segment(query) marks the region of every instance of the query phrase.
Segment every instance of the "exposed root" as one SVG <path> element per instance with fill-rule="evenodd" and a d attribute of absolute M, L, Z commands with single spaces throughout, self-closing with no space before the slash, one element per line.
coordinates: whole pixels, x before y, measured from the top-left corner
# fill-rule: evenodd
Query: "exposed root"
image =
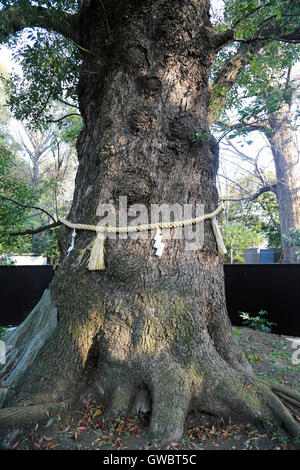
<path fill-rule="evenodd" d="M 122 385 L 120 385 L 115 388 L 110 399 L 107 412 L 107 416 L 111 417 L 120 416 L 127 412 L 130 412 L 130 406 L 133 400 L 134 390 L 137 388 L 132 384 L 125 383 Z"/>
<path fill-rule="evenodd" d="M 150 431 L 153 436 L 161 441 L 163 445 L 172 441 L 179 441 L 182 436 L 186 417 L 191 398 L 184 375 L 181 371 L 169 370 L 163 370 L 161 374 L 158 374 L 155 378 L 154 384 L 153 405 L 150 424 Z M 169 386 L 171 382 L 172 387 Z"/>
<path fill-rule="evenodd" d="M 115 328 L 107 328 L 105 342 L 102 341 L 97 365 L 84 381 L 78 381 L 79 373 L 71 375 L 72 381 L 68 381 L 67 369 L 64 364 L 61 369 L 57 360 L 57 373 L 49 374 L 55 385 L 55 393 L 48 383 L 38 388 L 30 405 L 0 409 L 0 430 L 20 427 L 40 421 L 47 418 L 46 412 L 65 405 L 59 401 L 65 398 L 63 392 L 57 399 L 57 381 L 63 386 L 72 383 L 72 391 L 88 401 L 90 393 L 108 402 L 107 418 L 119 416 L 125 413 L 151 412 L 150 431 L 153 436 L 165 443 L 180 441 L 183 433 L 186 416 L 191 406 L 217 416 L 227 416 L 257 420 L 263 416 L 269 419 L 273 418 L 283 425 L 292 436 L 300 436 L 300 427 L 296 420 L 300 415 L 300 393 L 280 384 L 256 380 L 252 374 L 248 374 L 242 363 L 238 367 L 228 352 L 229 339 L 222 349 L 223 355 L 216 353 L 216 349 L 208 334 L 204 333 L 198 338 L 202 325 L 198 316 L 199 328 L 190 329 L 178 321 L 178 335 L 173 337 L 170 332 L 167 340 L 158 346 L 152 337 L 161 326 L 160 322 L 155 323 L 151 330 L 149 317 L 143 322 L 139 333 L 143 340 L 137 349 L 132 351 L 130 356 L 126 349 L 121 349 L 121 360 L 117 359 L 115 354 L 119 347 L 130 346 L 127 324 L 123 329 L 118 325 L 119 343 L 115 344 Z M 35 384 L 28 372 L 35 369 L 35 359 L 41 357 L 41 349 L 50 338 L 55 330 L 57 322 L 57 311 L 51 299 L 50 292 L 45 292 L 43 298 L 31 316 L 7 339 L 7 364 L 1 369 L 0 376 L 3 387 L 0 391 L 0 406 L 15 403 L 22 403 L 23 398 L 27 396 L 22 389 L 24 374 L 29 384 Z M 168 331 L 169 325 L 162 314 L 161 321 Z M 79 365 L 70 359 L 70 365 L 75 369 Z M 173 359 L 174 348 L 179 361 Z M 131 360 L 126 363 L 127 352 Z M 159 330 L 162 339 L 164 330 Z M 105 362 L 105 355 L 111 359 Z M 16 401 L 11 400 L 17 394 Z M 70 350 L 76 352 L 78 347 Z"/>
<path fill-rule="evenodd" d="M 264 383 L 260 383 L 259 387 L 264 399 L 274 415 L 275 418 L 281 423 L 282 423 L 288 432 L 290 434 L 294 437 L 300 437 L 300 427 L 285 406 L 278 396 L 271 390 L 269 386 Z"/>
<path fill-rule="evenodd" d="M 60 408 L 65 408 L 66 406 L 65 402 L 57 403 L 53 403 L 50 402 L 46 403 L 29 406 L 19 407 L 11 407 L 0 410 L 0 430 L 7 429 L 11 429 L 15 427 L 20 427 L 29 424 L 35 423 L 43 419 L 47 419 L 47 412 Z"/>
<path fill-rule="evenodd" d="M 262 380 L 280 400 L 293 416 L 296 421 L 300 422 L 300 393 L 284 385 L 267 380 Z"/>
<path fill-rule="evenodd" d="M 279 393 L 283 394 L 288 397 L 292 398 L 298 402 L 300 406 L 300 393 L 284 385 L 277 383 L 276 383 L 269 381 L 265 381 L 274 393 L 281 392 Z"/>
<path fill-rule="evenodd" d="M 276 394 L 287 406 L 293 406 L 293 408 L 297 409 L 299 414 L 300 414 L 300 402 L 282 393 L 277 391 Z"/>

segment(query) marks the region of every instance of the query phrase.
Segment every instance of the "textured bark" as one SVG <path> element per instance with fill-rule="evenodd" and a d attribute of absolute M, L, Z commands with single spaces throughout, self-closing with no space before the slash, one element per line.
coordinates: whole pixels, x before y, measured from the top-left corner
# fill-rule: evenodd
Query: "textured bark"
<path fill-rule="evenodd" d="M 275 165 L 277 182 L 275 191 L 278 204 L 280 222 L 281 238 L 283 256 L 282 263 L 293 263 L 298 262 L 295 253 L 299 248 L 293 247 L 288 244 L 284 237 L 290 237 L 289 229 L 300 229 L 300 173 L 299 152 L 294 137 L 290 122 L 290 108 L 287 103 L 274 115 L 269 116 L 269 124 L 273 132 L 272 134 L 266 134 L 270 144 Z"/>
<path fill-rule="evenodd" d="M 58 312 L 58 324 L 51 338 L 41 350 L 34 365 L 26 374 L 27 378 L 10 401 L 10 406 L 81 399 L 94 400 L 104 399 L 109 403 L 108 417 L 151 408 L 151 432 L 158 438 L 175 441 L 181 438 L 186 414 L 193 407 L 212 414 L 248 420 L 273 416 L 234 335 L 226 312 L 222 263 L 218 256 L 210 221 L 205 224 L 204 247 L 199 251 L 185 251 L 183 241 L 171 237 L 161 258 L 155 257 L 152 240 L 110 239 L 106 242 L 105 271 L 88 272 L 86 265 L 77 263 L 80 253 L 94 237 L 93 233 L 81 231 L 76 236 L 74 249 L 58 268 L 50 291 Z M 71 221 L 91 224 L 99 222 L 96 213 L 99 202 L 117 205 L 119 196 L 128 196 L 128 204 L 141 203 L 149 207 L 154 203 L 204 203 L 206 213 L 215 209 L 218 199 L 215 182 L 218 160 L 217 147 L 212 139 L 193 143 L 191 137 L 197 132 L 208 132 L 207 113 L 209 100 L 208 75 L 216 52 L 208 16 L 208 3 L 204 0 L 153 1 L 104 2 L 105 10 L 96 2 L 84 10 L 81 17 L 80 42 L 90 52 L 86 54 L 78 91 L 84 126 L 78 142 L 79 165 L 73 204 L 69 217 Z M 60 244 L 65 254 L 71 238 L 70 229 L 62 228 L 60 232 Z M 108 39 L 108 24 L 111 35 Z"/>

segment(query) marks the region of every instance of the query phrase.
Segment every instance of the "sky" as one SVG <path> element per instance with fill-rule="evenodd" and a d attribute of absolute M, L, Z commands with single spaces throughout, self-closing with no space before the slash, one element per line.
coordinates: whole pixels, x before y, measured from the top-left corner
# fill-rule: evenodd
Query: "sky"
<path fill-rule="evenodd" d="M 13 60 L 11 51 L 6 47 L 4 46 L 0 46 L 0 61 L 5 67 L 9 73 L 11 72 L 13 68 L 14 68 L 19 71 L 21 69 L 20 68 L 17 63 L 16 65 Z"/>

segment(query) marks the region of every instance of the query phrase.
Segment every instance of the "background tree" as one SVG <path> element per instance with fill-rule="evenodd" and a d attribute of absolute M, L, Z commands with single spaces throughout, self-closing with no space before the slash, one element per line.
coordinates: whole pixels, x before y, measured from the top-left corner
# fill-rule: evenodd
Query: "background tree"
<path fill-rule="evenodd" d="M 192 407 L 216 415 L 249 420 L 276 419 L 285 424 L 292 434 L 299 435 L 299 427 L 274 393 L 279 387 L 275 384 L 266 384 L 255 377 L 234 336 L 226 312 L 222 263 L 216 252 L 216 244 L 210 223 L 205 223 L 205 245 L 199 251 L 185 251 L 181 240 L 170 240 L 162 258 L 153 257 L 152 240 L 115 239 L 107 242 L 105 272 L 87 272 L 85 265 L 77 262 L 79 254 L 92 240 L 93 234 L 81 230 L 76 237 L 74 248 L 62 261 L 51 286 L 51 296 L 47 291 L 34 315 L 52 322 L 32 363 L 24 362 L 22 351 L 31 343 L 33 326 L 30 319 L 16 335 L 7 341 L 19 347 L 14 359 L 20 366 L 6 375 L 4 386 L 14 377 L 14 392 L 7 388 L 2 396 L 2 404 L 10 407 L 1 411 L 0 420 L 7 426 L 18 420 L 39 415 L 51 404 L 85 397 L 92 399 L 109 398 L 107 417 L 129 413 L 140 388 L 146 388 L 152 400 L 150 430 L 159 438 L 167 441 L 180 439 L 186 415 Z M 212 27 L 209 16 L 209 2 L 201 0 L 102 1 L 92 0 L 83 3 L 69 2 L 65 4 L 53 2 L 46 8 L 43 3 L 4 2 L 0 14 L 2 39 L 27 27 L 41 27 L 66 37 L 80 53 L 81 61 L 77 93 L 83 128 L 77 142 L 79 164 L 72 207 L 68 216 L 73 222 L 98 223 L 98 203 L 109 202 L 117 208 L 118 196 L 127 196 L 129 205 L 140 202 L 150 209 L 152 203 L 173 202 L 181 204 L 203 202 L 207 213 L 218 204 L 216 185 L 218 151 L 215 140 L 205 138 L 210 132 L 208 124 L 253 54 L 273 39 L 299 39 L 298 2 L 270 1 L 264 6 L 255 2 L 242 2 L 245 6 L 243 14 L 249 17 L 246 40 L 227 58 L 212 87 L 208 85 L 210 72 L 218 51 L 235 38 L 235 24 L 230 24 L 223 32 Z M 72 234 L 64 227 L 60 232 L 60 245 L 65 256 Z M 299 394 L 284 388 L 283 400 L 292 395 L 299 401 Z M 29 400 L 32 405 L 28 408 L 23 406 Z M 274 15 L 278 8 L 283 16 Z M 195 141 L 193 135 L 203 136 Z M 60 318 L 55 324 L 57 310 Z"/>
<path fill-rule="evenodd" d="M 34 233 L 34 230 L 44 225 L 48 225 L 56 221 L 59 217 L 67 214 L 71 203 L 74 183 L 74 174 L 77 165 L 73 147 L 68 143 L 64 142 L 60 136 L 61 130 L 52 128 L 44 134 L 37 130 L 33 131 L 23 125 L 22 130 L 19 134 L 19 144 L 14 144 L 14 150 L 3 149 L 9 156 L 9 165 L 4 156 L 1 167 L 2 183 L 0 190 L 0 207 L 2 211 L 3 229 L 6 242 L 2 242 L 1 250 L 2 254 L 32 252 L 45 255 L 54 263 L 58 261 L 60 256 L 57 244 L 56 229 Z M 22 233 L 28 231 L 31 241 L 27 235 L 25 244 L 20 243 L 21 238 L 17 234 L 17 240 L 14 233 Z M 10 141 L 15 142 L 14 138 L 10 135 Z"/>
<path fill-rule="evenodd" d="M 254 157 L 252 150 L 252 141 L 247 141 L 240 137 L 240 144 L 238 148 L 231 140 L 224 139 L 222 142 L 221 153 L 221 162 L 218 175 L 218 185 L 220 197 L 224 202 L 225 211 L 224 216 L 226 223 L 237 223 L 255 231 L 260 234 L 268 244 L 268 247 L 280 247 L 281 239 L 279 216 L 277 200 L 274 190 L 276 186 L 276 176 L 274 172 L 270 170 L 270 158 L 267 158 L 265 145 L 258 150 Z"/>
<path fill-rule="evenodd" d="M 33 190 L 29 188 L 22 174 L 22 162 L 2 143 L 0 143 L 0 234 L 0 254 L 7 254 L 13 252 L 23 252 L 28 250 L 30 246 L 30 236 L 22 237 L 23 236 L 10 237 L 8 233 L 11 230 L 20 231 L 24 226 L 24 217 L 30 217 L 31 210 L 29 206 L 34 205 L 35 201 L 35 195 Z M 12 201 L 18 201 L 17 205 Z"/>
<path fill-rule="evenodd" d="M 22 131 L 25 135 L 24 138 L 19 131 L 19 137 L 22 147 L 25 151 L 25 153 L 29 160 L 28 169 L 32 186 L 36 190 L 38 189 L 40 181 L 40 174 L 42 162 L 47 158 L 47 153 L 53 145 L 52 140 L 52 132 L 45 134 L 39 131 L 34 131 L 27 129 L 25 125 L 22 126 Z"/>
<path fill-rule="evenodd" d="M 0 80 L 0 128 L 2 136 L 3 136 L 3 126 L 7 123 L 9 116 L 8 110 L 5 106 L 5 95 L 3 82 L 2 84 Z M 4 77 L 7 76 L 7 72 L 4 66 L 3 66 L 0 61 L 0 76 Z"/>
<path fill-rule="evenodd" d="M 9 245 L 19 253 L 23 245 L 16 246 L 13 233 L 22 233 L 27 231 L 31 232 L 31 243 L 26 249 L 48 256 L 50 262 L 57 262 L 59 258 L 56 233 L 55 229 L 44 232 L 32 233 L 41 226 L 47 226 L 57 220 L 59 212 L 61 216 L 67 214 L 71 203 L 77 160 L 75 155 L 76 139 L 82 127 L 82 122 L 79 114 L 74 87 L 77 67 L 76 49 L 68 46 L 68 41 L 52 34 L 45 35 L 43 30 L 25 30 L 16 41 L 13 37 L 10 44 L 15 62 L 22 67 L 23 74 L 13 72 L 4 74 L 1 81 L 3 102 L 6 110 L 10 109 L 15 119 L 19 119 L 17 129 L 13 135 L 6 134 L 14 148 L 14 152 L 20 156 L 19 161 L 22 165 L 22 182 L 33 186 L 35 193 L 35 204 L 46 211 L 33 210 L 28 218 L 28 209 L 24 210 L 23 224 L 9 227 Z M 14 210 L 14 205 L 2 199 L 2 203 Z M 54 75 L 59 79 L 54 83 Z M 36 40 L 34 48 L 32 42 Z M 53 215 L 53 220 L 48 214 Z"/>
<path fill-rule="evenodd" d="M 227 256 L 230 263 L 239 263 L 244 262 L 244 250 L 248 248 L 259 246 L 263 239 L 261 235 L 257 231 L 252 228 L 248 228 L 248 227 L 241 223 L 225 223 L 222 228 L 224 242 L 228 251 L 228 255 Z"/>
<path fill-rule="evenodd" d="M 297 107 L 299 80 L 294 78 L 292 69 L 299 59 L 299 45 L 284 44 L 277 42 L 271 42 L 252 58 L 239 77 L 231 92 L 231 96 L 223 110 L 223 118 L 218 122 L 228 137 L 228 131 L 232 130 L 230 138 L 240 135 L 248 136 L 247 140 L 251 139 L 250 133 L 259 131 L 266 139 L 272 152 L 276 175 L 276 184 L 265 186 L 275 192 L 278 205 L 281 231 L 282 263 L 295 263 L 294 248 L 288 245 L 285 240 L 291 230 L 299 228 L 300 220 L 300 175 L 299 152 L 294 132 L 298 129 L 298 112 Z M 282 15 L 279 11 L 278 16 Z"/>

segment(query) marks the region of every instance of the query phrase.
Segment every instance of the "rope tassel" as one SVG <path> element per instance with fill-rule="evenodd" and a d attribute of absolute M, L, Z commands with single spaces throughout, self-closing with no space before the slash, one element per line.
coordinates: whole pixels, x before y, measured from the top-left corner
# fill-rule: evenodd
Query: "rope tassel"
<path fill-rule="evenodd" d="M 227 252 L 223 239 L 222 235 L 217 222 L 216 217 L 211 218 L 213 231 L 216 241 L 218 249 L 218 253 L 220 256 L 224 256 Z"/>
<path fill-rule="evenodd" d="M 89 259 L 88 269 L 92 271 L 95 270 L 104 270 L 105 268 L 104 257 L 104 251 L 105 253 L 104 247 L 105 237 L 103 233 L 102 232 L 98 232 L 95 240 L 91 248 L 90 258 Z"/>

